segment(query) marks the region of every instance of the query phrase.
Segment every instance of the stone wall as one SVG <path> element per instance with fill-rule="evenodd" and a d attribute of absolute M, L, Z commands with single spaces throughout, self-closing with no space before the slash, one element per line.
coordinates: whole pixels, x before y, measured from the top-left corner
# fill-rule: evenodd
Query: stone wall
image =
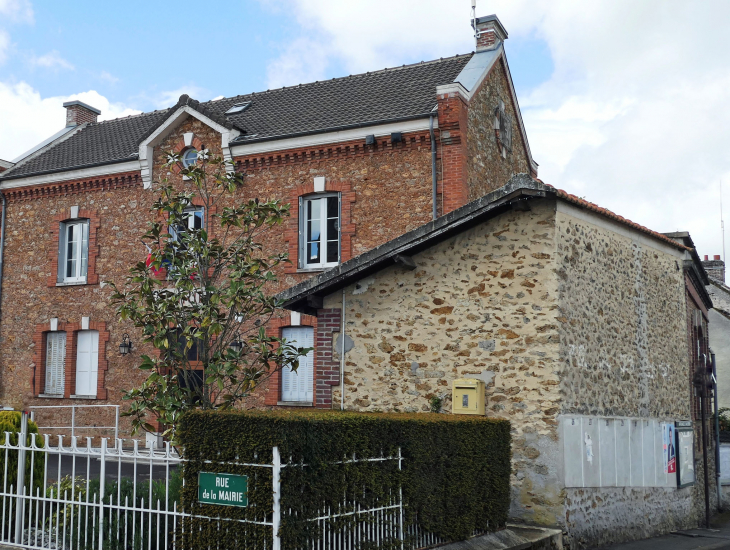
<path fill-rule="evenodd" d="M 431 396 L 444 397 L 444 412 L 450 412 L 452 380 L 462 377 L 475 377 L 485 380 L 488 415 L 511 420 L 513 428 L 513 516 L 544 524 L 557 524 L 562 513 L 562 498 L 555 474 L 558 464 L 556 417 L 559 411 L 557 287 L 554 275 L 554 203 L 536 202 L 531 212 L 508 212 L 414 256 L 417 268 L 411 271 L 393 266 L 346 289 L 346 331 L 354 346 L 346 354 L 345 407 L 352 410 L 428 411 Z M 340 292 L 326 298 L 324 308 L 341 308 Z M 332 401 L 340 401 L 337 388 Z"/>
<path fill-rule="evenodd" d="M 470 101 L 467 116 L 467 178 L 470 202 L 504 185 L 514 174 L 530 172 L 529 159 L 519 126 L 519 120 L 512 97 L 503 63 L 500 59 L 495 64 L 490 73 Z M 503 159 L 494 128 L 495 111 L 501 99 L 504 103 L 506 112 L 512 123 L 512 149 Z"/>
<path fill-rule="evenodd" d="M 560 345 L 561 413 L 603 416 L 634 416 L 664 420 L 690 420 L 691 416 L 684 273 L 681 268 L 683 252 L 627 231 L 616 224 L 559 202 L 556 235 L 560 314 L 558 318 Z M 701 468 L 697 468 L 698 484 L 687 489 L 645 488 L 566 488 L 566 527 L 574 547 L 590 547 L 649 536 L 675 529 L 696 526 L 699 515 L 704 513 L 701 489 Z"/>

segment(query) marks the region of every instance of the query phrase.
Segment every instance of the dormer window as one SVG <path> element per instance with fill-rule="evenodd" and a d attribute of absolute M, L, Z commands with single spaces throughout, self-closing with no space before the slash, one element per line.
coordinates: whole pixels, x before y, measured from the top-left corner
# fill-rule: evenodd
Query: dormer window
<path fill-rule="evenodd" d="M 198 155 L 198 151 L 192 147 L 185 150 L 182 157 L 181 162 L 185 168 L 189 168 L 193 166 L 197 163 Z"/>

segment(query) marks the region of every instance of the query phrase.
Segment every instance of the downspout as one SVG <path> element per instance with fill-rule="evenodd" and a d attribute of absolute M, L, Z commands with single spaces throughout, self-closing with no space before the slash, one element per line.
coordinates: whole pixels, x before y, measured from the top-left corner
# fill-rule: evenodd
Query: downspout
<path fill-rule="evenodd" d="M 429 128 L 431 144 L 432 177 L 432 219 L 437 220 L 437 154 L 435 137 L 434 132 L 434 117 L 436 117 L 438 112 L 438 105 L 433 108 L 430 114 Z"/>
<path fill-rule="evenodd" d="M 344 384 L 345 351 L 345 295 L 346 291 L 343 287 L 342 294 L 341 328 L 340 339 L 341 337 L 341 347 L 340 370 L 340 382 L 341 404 L 341 410 L 344 410 L 344 395 L 345 391 Z"/>
<path fill-rule="evenodd" d="M 716 480 L 717 502 L 717 506 L 719 510 L 723 510 L 722 502 L 720 480 L 721 475 L 720 464 L 720 442 L 719 435 L 718 392 L 717 379 L 716 360 L 715 353 L 711 352 L 713 379 L 714 408 L 715 424 L 715 470 Z"/>

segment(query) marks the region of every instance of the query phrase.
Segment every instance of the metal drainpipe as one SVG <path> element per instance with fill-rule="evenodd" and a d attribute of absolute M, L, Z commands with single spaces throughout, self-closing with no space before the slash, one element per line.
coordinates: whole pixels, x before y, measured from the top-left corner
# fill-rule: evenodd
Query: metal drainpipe
<path fill-rule="evenodd" d="M 341 410 L 344 410 L 344 391 L 345 393 L 344 383 L 345 350 L 345 295 L 346 291 L 344 287 L 342 292 L 341 331 L 341 350 L 340 373 L 340 382 L 341 404 Z"/>
<path fill-rule="evenodd" d="M 437 116 L 438 105 L 431 112 L 430 117 L 429 128 L 431 144 L 432 175 L 432 219 L 437 220 L 437 163 L 436 158 L 437 154 L 435 137 L 434 132 L 434 117 Z"/>
<path fill-rule="evenodd" d="M 720 480 L 721 475 L 720 462 L 720 441 L 719 436 L 718 393 L 717 381 L 716 360 L 715 353 L 711 352 L 713 379 L 714 410 L 715 420 L 715 466 L 717 501 L 717 505 L 718 509 L 722 510 L 722 504 Z"/>

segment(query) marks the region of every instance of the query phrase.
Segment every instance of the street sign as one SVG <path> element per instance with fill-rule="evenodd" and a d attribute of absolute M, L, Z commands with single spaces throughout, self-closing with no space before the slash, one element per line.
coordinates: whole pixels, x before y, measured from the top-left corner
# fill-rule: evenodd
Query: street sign
<path fill-rule="evenodd" d="M 198 502 L 205 504 L 212 504 L 228 506 L 246 507 L 248 503 L 247 496 L 247 476 L 221 473 L 199 472 L 198 487 Z"/>

